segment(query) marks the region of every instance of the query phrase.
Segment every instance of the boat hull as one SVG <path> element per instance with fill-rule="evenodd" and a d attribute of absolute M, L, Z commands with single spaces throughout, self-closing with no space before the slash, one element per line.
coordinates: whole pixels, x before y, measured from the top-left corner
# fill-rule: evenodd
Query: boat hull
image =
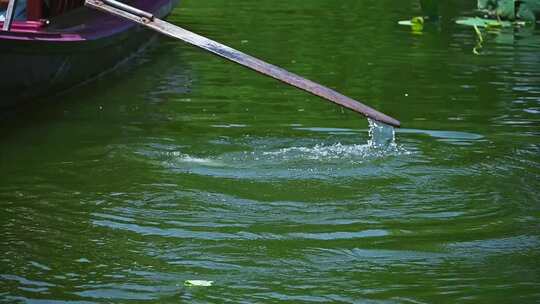
<path fill-rule="evenodd" d="M 128 59 L 131 55 L 147 45 L 154 33 L 144 28 L 115 19 L 110 16 L 104 16 L 105 20 L 99 20 L 103 13 L 91 11 L 87 8 L 82 8 L 80 14 L 89 14 L 96 27 L 93 31 L 89 29 L 82 31 L 75 35 L 64 34 L 57 37 L 49 34 L 43 35 L 44 39 L 27 39 L 24 33 L 10 39 L 0 37 L 0 65 L 1 69 L 0 80 L 0 107 L 4 108 L 13 107 L 23 103 L 27 103 L 40 97 L 53 95 L 111 70 L 120 63 Z M 165 1 L 153 11 L 158 15 L 166 16 L 170 12 L 176 3 L 172 1 Z M 116 28 L 98 28 L 100 21 L 104 22 L 109 20 Z"/>

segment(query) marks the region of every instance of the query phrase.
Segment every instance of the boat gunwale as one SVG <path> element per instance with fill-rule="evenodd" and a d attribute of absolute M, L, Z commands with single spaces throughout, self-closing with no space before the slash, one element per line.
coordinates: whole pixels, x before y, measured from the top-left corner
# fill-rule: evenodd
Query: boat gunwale
<path fill-rule="evenodd" d="M 128 30 L 138 25 L 111 15 L 96 11 L 86 7 L 79 7 L 73 11 L 82 10 L 89 15 L 93 15 L 89 21 L 70 28 L 59 30 L 49 30 L 47 25 L 41 26 L 37 26 L 35 21 L 18 21 L 16 26 L 13 30 L 8 32 L 0 30 L 0 42 L 20 41 L 62 43 L 90 41 L 110 37 Z M 134 0 L 131 5 L 135 5 L 160 17 L 164 14 L 170 13 L 175 4 L 176 0 L 161 0 L 157 1 L 147 0 Z M 60 16 L 58 17 L 69 18 L 69 14 L 74 11 L 65 13 L 68 16 Z M 162 12 L 167 5 L 171 5 L 171 9 L 166 9 Z M 54 24 L 55 18 L 50 19 L 51 25 Z M 31 24 L 35 26 L 26 26 Z"/>

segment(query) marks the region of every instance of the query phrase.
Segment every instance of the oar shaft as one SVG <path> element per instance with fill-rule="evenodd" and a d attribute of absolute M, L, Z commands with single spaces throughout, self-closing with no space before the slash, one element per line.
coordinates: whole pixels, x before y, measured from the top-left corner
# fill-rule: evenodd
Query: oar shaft
<path fill-rule="evenodd" d="M 2 29 L 4 31 L 10 31 L 13 20 L 15 16 L 14 17 L 16 7 L 17 5 L 17 0 L 9 0 L 8 5 L 6 12 Z"/>
<path fill-rule="evenodd" d="M 169 23 L 157 18 L 150 18 L 146 16 L 136 15 L 127 11 L 111 6 L 105 4 L 99 0 L 86 0 L 86 5 L 138 23 L 168 36 L 179 39 L 246 67 L 318 96 L 356 112 L 360 113 L 370 118 L 396 127 L 400 127 L 400 122 L 395 119 L 357 101 L 331 89 L 280 68 L 227 46 Z"/>

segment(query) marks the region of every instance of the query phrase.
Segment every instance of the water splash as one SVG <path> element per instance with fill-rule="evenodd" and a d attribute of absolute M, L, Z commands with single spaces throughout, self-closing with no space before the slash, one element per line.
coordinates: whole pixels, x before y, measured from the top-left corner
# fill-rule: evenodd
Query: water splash
<path fill-rule="evenodd" d="M 359 174 L 356 169 L 368 166 L 376 161 L 390 157 L 410 154 L 409 152 L 396 143 L 395 132 L 393 127 L 369 119 L 369 136 L 364 143 L 353 143 L 358 141 L 357 132 L 350 136 L 339 138 L 347 142 L 323 141 L 319 138 L 306 138 L 300 141 L 296 138 L 287 139 L 265 138 L 254 138 L 234 140 L 229 143 L 232 145 L 245 147 L 237 151 L 227 151 L 218 155 L 196 156 L 182 152 L 180 148 L 158 153 L 158 160 L 177 170 L 206 175 L 221 176 L 232 176 L 238 178 L 270 177 L 303 178 L 313 178 L 315 174 L 328 175 L 335 175 L 338 171 L 340 176 L 351 174 Z M 148 155 L 153 153 L 146 152 L 142 154 Z"/>
<path fill-rule="evenodd" d="M 178 151 L 174 151 L 172 152 L 168 152 L 166 158 L 170 162 L 177 164 L 177 165 L 182 164 L 186 165 L 187 164 L 202 166 L 211 167 L 224 167 L 227 165 L 216 159 L 197 157 L 182 153 Z"/>
<path fill-rule="evenodd" d="M 301 162 L 317 161 L 317 165 L 320 166 L 325 163 L 335 166 L 340 164 L 344 165 L 352 163 L 363 163 L 388 156 L 394 155 L 409 154 L 405 149 L 397 145 L 395 137 L 395 131 L 393 127 L 380 122 L 368 119 L 369 125 L 369 138 L 366 143 L 349 145 L 338 142 L 330 145 L 322 143 L 318 143 L 314 146 L 288 147 L 272 151 L 264 151 L 258 159 L 265 159 L 269 158 L 273 161 L 290 162 L 290 161 Z"/>
<path fill-rule="evenodd" d="M 292 147 L 282 148 L 276 151 L 266 151 L 262 152 L 263 156 L 269 157 L 273 160 L 287 161 L 296 160 L 304 161 L 315 160 L 320 162 L 336 160 L 344 161 L 349 160 L 365 160 L 365 159 L 375 155 L 369 145 L 364 144 L 346 145 L 341 143 L 329 144 L 331 145 L 318 143 L 313 146 L 303 147 Z"/>
<path fill-rule="evenodd" d="M 395 131 L 393 127 L 389 125 L 368 118 L 369 128 L 369 135 L 368 146 L 372 148 L 381 148 L 385 149 L 392 148 L 396 148 L 397 146 L 395 139 Z"/>

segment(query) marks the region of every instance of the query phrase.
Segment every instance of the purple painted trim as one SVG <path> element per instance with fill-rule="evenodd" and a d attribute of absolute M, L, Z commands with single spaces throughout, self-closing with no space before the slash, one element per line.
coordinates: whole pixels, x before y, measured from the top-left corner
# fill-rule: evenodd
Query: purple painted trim
<path fill-rule="evenodd" d="M 83 41 L 88 39 L 84 39 L 78 34 L 67 34 L 53 33 L 37 30 L 30 31 L 28 30 L 21 30 L 13 29 L 10 33 L 0 32 L 0 41 L 8 42 L 13 40 L 34 41 L 58 41 L 62 42 Z"/>
<path fill-rule="evenodd" d="M 31 33 L 33 32 L 37 32 L 45 25 L 45 21 L 13 21 L 11 25 L 11 31 L 27 32 Z M 2 27 L 4 23 L 4 21 L 0 21 L 0 27 Z"/>
<path fill-rule="evenodd" d="M 135 23 L 110 15 L 103 13 L 98 13 L 91 21 L 84 24 L 84 27 L 78 27 L 72 32 L 67 33 L 65 32 L 58 33 L 47 31 L 47 27 L 41 22 L 32 21 L 22 22 L 16 22 L 11 32 L 6 32 L 0 31 L 0 40 L 8 41 L 11 40 L 65 42 L 71 42 L 95 40 L 108 37 L 128 30 L 136 25 Z M 170 12 L 173 7 L 174 0 L 135 0 L 129 3 L 130 5 L 149 12 L 157 16 L 162 17 Z"/>

